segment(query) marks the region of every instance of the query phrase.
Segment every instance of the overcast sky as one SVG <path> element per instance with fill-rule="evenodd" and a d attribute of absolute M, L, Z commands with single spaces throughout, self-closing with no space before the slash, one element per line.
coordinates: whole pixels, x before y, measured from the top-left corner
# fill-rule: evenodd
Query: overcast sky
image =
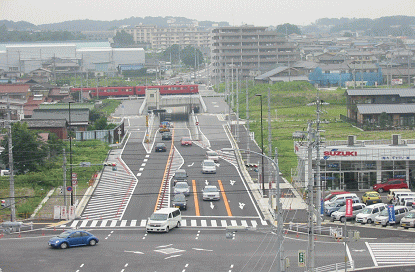
<path fill-rule="evenodd" d="M 27 21 L 37 25 L 41 24 L 52 23 L 81 19 L 100 20 L 106 21 L 123 19 L 131 17 L 162 16 L 180 16 L 195 20 L 226 21 L 232 25 L 251 24 L 258 26 L 267 26 L 287 23 L 299 25 L 307 25 L 321 18 L 377 18 L 385 16 L 402 15 L 415 16 L 415 0 L 303 0 L 70 0 L 0 0 L 0 20 Z"/>

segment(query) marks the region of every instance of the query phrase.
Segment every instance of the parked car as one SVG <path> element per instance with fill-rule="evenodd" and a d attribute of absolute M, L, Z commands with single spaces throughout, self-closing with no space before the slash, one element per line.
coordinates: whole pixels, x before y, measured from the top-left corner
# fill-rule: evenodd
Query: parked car
<path fill-rule="evenodd" d="M 325 201 L 324 203 L 325 205 L 330 203 L 337 202 L 345 202 L 346 199 L 350 198 L 354 200 L 359 200 L 360 200 L 358 196 L 354 193 L 350 193 L 346 194 L 343 194 L 337 195 L 332 198 L 328 201 Z M 361 201 L 357 201 L 359 202 Z"/>
<path fill-rule="evenodd" d="M 5 200 L 1 200 L 1 207 L 5 207 L 6 205 L 6 201 Z"/>
<path fill-rule="evenodd" d="M 394 197 L 392 200 L 392 204 L 396 205 L 400 205 L 400 199 L 404 198 L 405 197 L 409 197 L 414 198 L 415 196 L 415 192 L 395 192 Z"/>
<path fill-rule="evenodd" d="M 187 210 L 187 200 L 184 194 L 182 193 L 178 193 L 180 194 L 175 194 L 172 201 L 172 207 L 178 208 L 181 209 Z"/>
<path fill-rule="evenodd" d="M 182 182 L 177 182 L 173 188 L 174 195 L 175 194 L 183 193 L 186 197 L 187 196 L 190 194 L 190 188 L 187 182 L 184 182 L 180 181 Z"/>
<path fill-rule="evenodd" d="M 402 218 L 400 222 L 400 226 L 406 228 L 404 229 L 408 229 L 410 227 L 415 227 L 415 211 L 410 211 Z"/>
<path fill-rule="evenodd" d="M 188 137 L 182 137 L 181 140 L 181 145 L 184 146 L 192 146 L 192 140 Z"/>
<path fill-rule="evenodd" d="M 215 174 L 216 172 L 216 165 L 214 161 L 212 160 L 203 160 L 202 165 L 202 173 L 204 174 L 211 173 Z"/>
<path fill-rule="evenodd" d="M 167 150 L 166 145 L 163 143 L 157 143 L 155 147 L 155 151 L 158 152 L 166 152 Z"/>
<path fill-rule="evenodd" d="M 328 201 L 335 196 L 341 194 L 347 194 L 351 192 L 343 191 L 333 191 L 331 192 L 327 195 L 324 197 L 324 201 Z"/>
<path fill-rule="evenodd" d="M 61 233 L 61 234 L 56 237 L 51 238 L 48 243 L 48 245 L 54 248 L 59 248 L 64 249 L 70 247 L 80 246 L 85 245 L 95 246 L 99 241 L 97 237 L 90 233 L 85 231 L 79 230 L 68 230 Z"/>
<path fill-rule="evenodd" d="M 367 205 L 378 203 L 380 203 L 382 202 L 381 197 L 379 193 L 375 191 L 368 191 L 370 192 L 365 192 L 362 197 L 362 202 L 366 204 Z"/>
<path fill-rule="evenodd" d="M 220 193 L 217 187 L 213 185 L 209 185 L 205 186 L 203 190 L 202 189 L 203 195 L 203 200 L 220 200 Z"/>
<path fill-rule="evenodd" d="M 339 210 L 332 213 L 331 216 L 331 221 L 339 221 L 344 222 L 345 220 L 354 219 L 358 213 L 362 211 L 362 209 L 366 207 L 366 205 L 362 203 L 353 203 L 352 206 L 352 216 L 350 217 L 346 217 L 346 205 L 342 206 Z"/>
<path fill-rule="evenodd" d="M 400 205 L 407 206 L 404 204 L 405 202 L 412 203 L 410 202 L 415 202 L 415 195 L 409 195 L 407 196 L 398 196 L 396 201 L 395 204 L 396 205 Z"/>
<path fill-rule="evenodd" d="M 332 213 L 339 210 L 340 208 L 346 204 L 346 200 L 344 199 L 336 201 L 332 202 L 331 202 L 324 206 L 324 213 L 327 215 L 331 216 Z M 358 198 L 354 198 L 352 199 L 353 203 L 360 203 L 360 199 Z"/>
<path fill-rule="evenodd" d="M 388 194 L 387 197 L 387 201 L 390 203 L 392 203 L 394 197 L 396 192 L 411 192 L 411 190 L 409 189 L 390 189 Z"/>
<path fill-rule="evenodd" d="M 173 177 L 173 184 L 174 186 L 177 182 L 182 181 L 187 182 L 187 178 L 188 176 L 186 170 L 182 169 L 178 169 L 175 173 Z"/>
<path fill-rule="evenodd" d="M 395 217 L 395 223 L 389 222 L 389 216 L 388 209 L 383 210 L 379 215 L 375 217 L 375 221 L 374 222 L 375 224 L 384 226 L 396 224 L 400 223 L 400 221 L 409 211 L 410 210 L 406 207 L 402 206 L 396 206 L 394 207 Z"/>
<path fill-rule="evenodd" d="M 386 210 L 387 205 L 383 203 L 376 203 L 378 204 L 373 204 L 365 207 L 365 208 L 361 210 L 361 212 L 356 215 L 356 222 L 364 224 L 369 224 L 373 223 L 376 216 L 380 214 L 385 208 Z"/>
<path fill-rule="evenodd" d="M 395 189 L 408 188 L 408 185 L 404 179 L 391 179 L 383 183 L 378 183 L 373 185 L 373 189 L 378 192 L 381 193 L 385 191 L 389 191 L 391 189 Z"/>
<path fill-rule="evenodd" d="M 170 140 L 172 139 L 172 135 L 171 132 L 165 132 L 163 133 L 162 134 L 162 140 Z"/>
<path fill-rule="evenodd" d="M 211 160 L 215 161 L 213 162 L 218 162 L 219 160 L 219 156 L 217 152 L 213 151 L 207 151 L 206 154 L 206 159 Z"/>

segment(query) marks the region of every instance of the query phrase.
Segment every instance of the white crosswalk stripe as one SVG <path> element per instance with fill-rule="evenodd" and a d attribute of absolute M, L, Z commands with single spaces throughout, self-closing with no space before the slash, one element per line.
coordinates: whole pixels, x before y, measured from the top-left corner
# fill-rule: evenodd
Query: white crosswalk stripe
<path fill-rule="evenodd" d="M 399 264 L 401 265 L 406 264 L 415 264 L 415 243 L 371 243 L 365 242 L 372 256 L 374 263 L 379 266 L 388 265 Z"/>
<path fill-rule="evenodd" d="M 265 225 L 269 224 L 265 221 L 262 221 L 260 218 L 247 220 L 248 219 L 221 219 L 219 224 L 217 219 L 210 219 L 206 218 L 190 219 L 182 219 L 181 224 L 182 227 L 222 228 L 226 228 L 228 226 L 238 226 L 251 227 L 256 228 L 260 224 Z M 120 227 L 140 227 L 142 228 L 146 226 L 147 219 L 139 220 L 140 224 L 136 224 L 138 220 L 91 220 L 84 219 L 86 220 L 75 220 L 70 224 L 68 228 L 74 229 L 79 228 L 103 228 L 107 227 L 111 228 Z M 68 225 L 60 225 L 59 228 L 67 228 Z"/>
<path fill-rule="evenodd" d="M 216 151 L 221 159 L 226 161 L 233 165 L 237 166 L 237 162 L 235 153 L 232 151 L 226 151 L 216 150 Z"/>

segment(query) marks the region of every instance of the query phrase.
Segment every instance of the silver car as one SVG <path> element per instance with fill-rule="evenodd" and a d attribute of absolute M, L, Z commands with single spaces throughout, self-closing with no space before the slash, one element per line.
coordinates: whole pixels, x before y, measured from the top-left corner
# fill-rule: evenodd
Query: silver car
<path fill-rule="evenodd" d="M 389 218 L 388 209 L 383 210 L 379 215 L 375 217 L 375 224 L 384 226 L 396 224 L 401 222 L 400 221 L 409 211 L 409 209 L 407 207 L 403 206 L 396 206 L 394 207 L 395 217 L 395 223 L 389 222 Z"/>
<path fill-rule="evenodd" d="M 203 190 L 203 200 L 220 200 L 220 193 L 217 187 L 213 185 L 207 185 Z"/>
<path fill-rule="evenodd" d="M 361 212 L 356 215 L 356 222 L 358 222 L 364 224 L 370 224 L 373 222 L 374 222 L 375 217 L 379 215 L 386 207 L 387 205 L 383 203 L 378 203 L 374 204 L 367 206 Z"/>
<path fill-rule="evenodd" d="M 358 213 L 362 211 L 362 209 L 366 207 L 366 205 L 362 203 L 353 203 L 352 206 L 352 217 L 347 217 L 346 219 L 346 205 L 342 206 L 339 210 L 332 213 L 331 216 L 331 221 L 335 221 L 337 220 L 343 222 L 348 219 L 353 219 Z"/>
<path fill-rule="evenodd" d="M 214 161 L 212 160 L 204 160 L 202 163 L 202 173 L 206 174 L 209 173 L 215 174 L 216 172 L 216 165 Z"/>
<path fill-rule="evenodd" d="M 190 194 L 190 188 L 187 182 L 177 182 L 173 188 L 174 195 L 175 194 L 183 193 L 186 197 L 187 196 Z"/>
<path fill-rule="evenodd" d="M 214 162 L 218 162 L 219 160 L 219 156 L 217 152 L 213 151 L 207 151 L 206 154 L 206 158 L 209 160 L 213 160 Z"/>
<path fill-rule="evenodd" d="M 415 211 L 410 211 L 402 218 L 400 222 L 400 226 L 406 228 L 404 229 L 408 229 L 410 227 L 415 227 Z"/>

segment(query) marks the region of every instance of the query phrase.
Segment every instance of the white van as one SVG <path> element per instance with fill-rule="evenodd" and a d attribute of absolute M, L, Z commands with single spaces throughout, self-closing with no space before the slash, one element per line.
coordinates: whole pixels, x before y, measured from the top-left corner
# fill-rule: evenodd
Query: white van
<path fill-rule="evenodd" d="M 394 198 L 392 200 L 392 204 L 397 205 L 401 205 L 397 203 L 399 203 L 399 199 L 400 199 L 404 197 L 415 197 L 415 192 L 395 192 L 394 194 Z"/>
<path fill-rule="evenodd" d="M 350 193 L 346 194 L 343 194 L 337 195 L 330 199 L 329 201 L 325 201 L 324 204 L 327 205 L 330 203 L 340 202 L 344 202 L 345 203 L 347 198 L 348 199 L 359 200 L 360 203 L 360 201 L 359 197 L 354 193 Z"/>
<path fill-rule="evenodd" d="M 387 201 L 390 203 L 392 203 L 394 197 L 396 192 L 411 192 L 411 190 L 409 189 L 405 189 L 401 188 L 403 189 L 390 189 L 388 194 L 387 197 Z"/>
<path fill-rule="evenodd" d="M 361 212 L 356 215 L 356 222 L 358 222 L 364 224 L 370 224 L 373 222 L 374 222 L 375 217 L 380 214 L 380 212 L 386 209 L 387 205 L 383 203 L 377 203 L 367 206 L 362 210 L 361 211 Z"/>
<path fill-rule="evenodd" d="M 149 232 L 169 232 L 169 230 L 175 227 L 180 227 L 181 223 L 181 213 L 179 208 L 162 208 L 162 209 L 155 211 L 148 219 L 146 227 L 146 231 Z"/>

